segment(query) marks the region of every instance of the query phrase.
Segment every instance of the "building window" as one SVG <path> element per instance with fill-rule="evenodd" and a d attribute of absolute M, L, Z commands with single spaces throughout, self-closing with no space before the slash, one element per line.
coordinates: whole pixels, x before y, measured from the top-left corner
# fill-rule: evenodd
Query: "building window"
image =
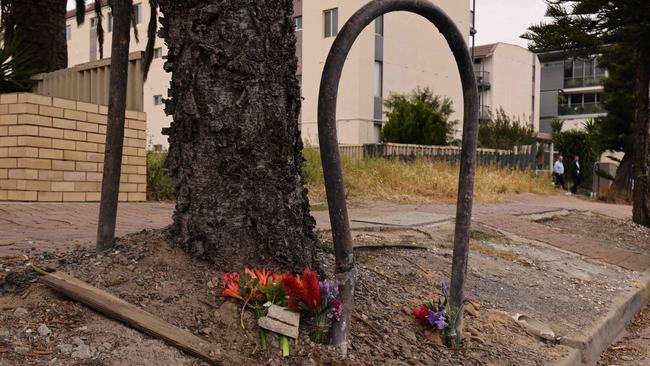
<path fill-rule="evenodd" d="M 92 17 L 90 21 L 90 25 L 91 29 L 92 29 L 96 28 L 97 24 L 97 19 L 96 17 Z"/>
<path fill-rule="evenodd" d="M 160 46 L 159 48 L 155 48 L 154 51 L 153 57 L 156 58 L 162 58 L 162 49 Z"/>
<path fill-rule="evenodd" d="M 153 150 L 157 152 L 159 152 L 163 151 L 163 145 L 161 144 L 154 144 L 153 146 Z"/>
<path fill-rule="evenodd" d="M 375 34 L 381 36 L 385 35 L 384 34 L 384 28 L 383 15 L 375 19 Z"/>
<path fill-rule="evenodd" d="M 107 20 L 108 26 L 108 32 L 112 32 L 113 30 L 113 17 L 111 13 L 109 13 L 108 16 Z"/>
<path fill-rule="evenodd" d="M 335 9 L 331 9 L 323 11 L 324 17 L 324 36 L 325 38 L 337 36 L 338 32 L 338 10 L 336 7 Z"/>
<path fill-rule="evenodd" d="M 593 86 L 598 86 L 602 84 L 602 78 L 606 76 L 606 70 L 598 65 L 596 58 L 588 59 L 577 59 L 568 59 L 564 61 L 564 76 L 565 78 L 564 87 L 569 88 Z"/>
<path fill-rule="evenodd" d="M 382 89 L 383 91 L 383 66 L 382 62 L 378 61 L 375 61 L 374 68 L 374 96 L 380 98 L 382 98 L 383 94 Z"/>
<path fill-rule="evenodd" d="M 302 16 L 297 16 L 294 18 L 295 28 L 297 31 L 302 30 L 303 26 L 303 23 Z"/>
<path fill-rule="evenodd" d="M 141 24 L 141 19 L 142 13 L 141 8 L 142 8 L 140 3 L 133 5 L 133 11 L 136 22 L 136 24 Z"/>
<path fill-rule="evenodd" d="M 161 105 L 163 103 L 162 100 L 162 95 L 154 95 L 154 105 Z"/>
<path fill-rule="evenodd" d="M 71 40 L 71 27 L 72 26 L 68 25 L 66 27 L 66 40 L 69 41 Z"/>
<path fill-rule="evenodd" d="M 602 105 L 603 93 L 578 93 L 576 94 L 561 94 L 559 97 L 559 115 L 576 115 L 591 114 L 606 113 Z"/>

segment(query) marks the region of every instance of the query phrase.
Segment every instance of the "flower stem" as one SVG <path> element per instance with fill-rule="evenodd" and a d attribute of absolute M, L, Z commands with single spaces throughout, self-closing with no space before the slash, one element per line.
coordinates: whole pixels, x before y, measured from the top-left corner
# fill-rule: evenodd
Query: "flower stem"
<path fill-rule="evenodd" d="M 279 341 L 282 352 L 283 357 L 287 357 L 290 355 L 289 346 L 289 340 L 287 336 L 281 335 L 279 337 Z"/>

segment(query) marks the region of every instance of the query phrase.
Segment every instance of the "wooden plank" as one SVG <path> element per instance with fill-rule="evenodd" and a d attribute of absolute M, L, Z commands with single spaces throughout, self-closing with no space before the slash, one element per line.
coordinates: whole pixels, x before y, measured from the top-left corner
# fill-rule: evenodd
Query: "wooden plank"
<path fill-rule="evenodd" d="M 192 334 L 166 322 L 151 314 L 106 292 L 62 272 L 55 272 L 40 277 L 41 281 L 49 287 L 109 317 L 120 321 L 147 334 L 162 340 L 171 345 L 213 365 L 232 364 L 238 361 L 225 357 L 221 352 L 208 342 Z"/>

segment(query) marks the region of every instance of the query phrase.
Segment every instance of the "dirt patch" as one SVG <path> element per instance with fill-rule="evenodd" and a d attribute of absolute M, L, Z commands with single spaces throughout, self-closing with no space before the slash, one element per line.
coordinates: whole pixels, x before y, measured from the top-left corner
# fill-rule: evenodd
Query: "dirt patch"
<path fill-rule="evenodd" d="M 513 321 L 501 306 L 494 306 L 484 297 L 474 274 L 470 285 L 472 298 L 482 304 L 479 317 L 467 316 L 465 350 L 455 351 L 434 345 L 427 340 L 421 327 L 410 314 L 411 308 L 440 296 L 439 281 L 450 269 L 450 244 L 439 238 L 444 235 L 415 230 L 355 232 L 357 242 L 366 244 L 396 242 L 412 242 L 427 246 L 428 250 L 390 249 L 359 251 L 360 275 L 351 350 L 347 359 L 334 362 L 331 348 L 312 344 L 303 330 L 300 340 L 291 344 L 292 357 L 281 358 L 276 339 L 270 338 L 270 351 L 264 353 L 259 350 L 253 316 L 246 312 L 243 318 L 245 329 L 241 327 L 239 305 L 223 299 L 214 285 L 223 273 L 209 263 L 192 259 L 176 248 L 168 247 L 165 230 L 142 232 L 119 239 L 114 251 L 98 258 L 92 250 L 81 250 L 63 255 L 44 253 L 29 259 L 23 257 L 0 261 L 4 273 L 17 273 L 6 277 L 0 300 L 0 365 L 203 365 L 201 361 L 103 316 L 44 287 L 26 267 L 29 260 L 34 260 L 43 266 L 64 271 L 107 291 L 211 342 L 222 352 L 249 358 L 252 364 L 277 365 L 319 365 L 324 364 L 367 365 L 381 364 L 396 365 L 459 364 L 470 365 L 547 365 L 566 354 L 568 348 L 543 342 L 529 335 Z M 333 256 L 325 250 L 319 254 L 324 271 L 331 277 L 333 269 Z"/>
<path fill-rule="evenodd" d="M 650 304 L 644 308 L 626 328 L 623 338 L 609 347 L 602 355 L 597 365 L 601 366 L 618 365 L 623 366 L 650 365 Z"/>
<path fill-rule="evenodd" d="M 629 220 L 621 220 L 590 212 L 573 212 L 572 214 L 563 216 L 555 216 L 535 221 L 547 226 L 554 231 L 579 237 L 592 238 L 606 242 L 616 247 L 640 253 L 648 253 L 650 250 L 650 230 Z"/>

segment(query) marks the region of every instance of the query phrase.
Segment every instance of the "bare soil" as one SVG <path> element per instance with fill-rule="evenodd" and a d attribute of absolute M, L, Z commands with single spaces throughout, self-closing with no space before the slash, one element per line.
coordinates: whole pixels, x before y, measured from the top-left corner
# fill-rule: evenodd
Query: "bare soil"
<path fill-rule="evenodd" d="M 600 366 L 614 366 L 612 365 L 625 366 L 650 365 L 650 305 L 647 305 L 627 327 L 624 335 L 622 339 L 610 346 L 602 355 L 597 365 Z"/>
<path fill-rule="evenodd" d="M 568 354 L 569 348 L 553 342 L 545 342 L 527 333 L 512 317 L 515 313 L 523 313 L 549 324 L 559 337 L 572 337 L 588 327 L 609 308 L 611 301 L 632 286 L 638 275 L 620 268 L 586 260 L 543 244 L 513 239 L 488 228 L 476 226 L 473 235 L 467 295 L 481 306 L 466 316 L 463 350 L 453 350 L 434 344 L 410 314 L 412 308 L 440 297 L 440 279 L 450 277 L 453 224 L 439 224 L 420 228 L 360 229 L 353 232 L 357 245 L 415 244 L 425 249 L 356 249 L 360 274 L 357 291 L 351 352 L 341 361 L 332 349 L 310 343 L 303 326 L 300 339 L 291 343 L 292 357 L 282 358 L 275 339 L 271 336 L 269 352 L 260 352 L 253 315 L 246 311 L 240 320 L 241 305 L 221 297 L 219 281 L 223 273 L 213 264 L 191 258 L 178 248 L 170 247 L 166 230 L 149 230 L 120 238 L 114 251 L 99 258 L 92 250 L 81 249 L 67 254 L 42 253 L 30 258 L 22 256 L 0 258 L 0 365 L 201 365 L 205 363 L 97 313 L 44 287 L 27 265 L 31 260 L 47 268 L 64 271 L 107 291 L 213 343 L 219 352 L 248 358 L 250 364 L 273 365 L 549 365 Z M 333 259 L 329 234 L 325 231 L 319 260 L 326 275 L 333 276 Z"/>

